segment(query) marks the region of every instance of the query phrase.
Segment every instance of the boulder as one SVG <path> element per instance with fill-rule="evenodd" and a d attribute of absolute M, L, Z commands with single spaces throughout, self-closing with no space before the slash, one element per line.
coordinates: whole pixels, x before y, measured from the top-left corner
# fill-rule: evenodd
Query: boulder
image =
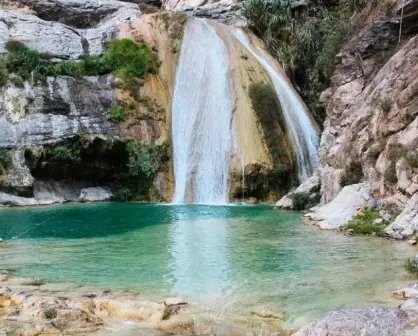
<path fill-rule="evenodd" d="M 311 209 L 311 212 L 305 215 L 307 219 L 317 225 L 322 229 L 335 229 L 344 227 L 347 222 L 353 218 L 359 208 L 367 203 L 371 197 L 369 184 L 365 183 L 345 186 L 333 201 L 327 204 Z"/>
<path fill-rule="evenodd" d="M 415 235 L 418 231 L 418 194 L 415 194 L 408 202 L 405 208 L 392 224 L 387 227 L 385 231 L 392 237 L 396 239 L 403 239 Z"/>
<path fill-rule="evenodd" d="M 113 195 L 111 191 L 107 188 L 101 187 L 89 187 L 91 188 L 86 188 L 81 190 L 78 200 L 82 202 L 87 202 L 102 201 L 109 200 Z"/>
<path fill-rule="evenodd" d="M 289 193 L 280 199 L 275 205 L 277 209 L 293 209 L 293 205 L 292 194 L 299 193 L 306 193 L 311 194 L 319 191 L 320 187 L 320 180 L 318 172 L 315 172 L 312 177 L 311 177 L 306 181 L 300 185 L 294 190 Z"/>
<path fill-rule="evenodd" d="M 406 336 L 405 331 L 418 320 L 418 312 L 411 310 L 404 310 L 396 308 L 382 307 L 378 306 L 376 307 L 370 307 L 335 311 L 327 314 L 322 318 L 313 322 L 307 326 L 304 327 L 294 334 L 294 336 L 388 336 Z"/>

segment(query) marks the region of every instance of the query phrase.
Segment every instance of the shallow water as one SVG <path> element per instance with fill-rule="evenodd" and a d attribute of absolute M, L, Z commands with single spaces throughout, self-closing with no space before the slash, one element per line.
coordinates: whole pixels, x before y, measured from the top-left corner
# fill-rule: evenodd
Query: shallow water
<path fill-rule="evenodd" d="M 0 210 L 0 237 L 9 239 L 27 230 L 31 230 L 0 250 L 0 268 L 13 269 L 17 276 L 40 277 L 52 282 L 68 282 L 103 288 L 138 290 L 149 297 L 171 294 L 184 296 L 193 301 L 225 311 L 248 313 L 253 306 L 266 305 L 284 309 L 288 315 L 288 325 L 300 326 L 332 309 L 379 302 L 390 302 L 390 292 L 409 281 L 402 268 L 402 262 L 415 251 L 405 244 L 372 237 L 349 237 L 301 225 L 301 213 L 276 211 L 269 207 L 253 206 L 212 206 L 190 205 L 179 206 L 103 203 Z"/>

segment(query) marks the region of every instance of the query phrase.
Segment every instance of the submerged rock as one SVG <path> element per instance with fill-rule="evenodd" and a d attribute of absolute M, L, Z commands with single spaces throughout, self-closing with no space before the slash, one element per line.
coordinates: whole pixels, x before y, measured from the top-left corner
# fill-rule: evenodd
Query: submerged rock
<path fill-rule="evenodd" d="M 188 303 L 185 300 L 177 297 L 169 297 L 171 298 L 166 298 L 163 302 L 165 306 L 181 305 L 185 305 Z"/>

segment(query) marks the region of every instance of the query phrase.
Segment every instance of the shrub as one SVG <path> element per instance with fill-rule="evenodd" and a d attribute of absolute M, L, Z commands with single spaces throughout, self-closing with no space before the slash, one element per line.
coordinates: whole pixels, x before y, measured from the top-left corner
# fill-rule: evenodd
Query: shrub
<path fill-rule="evenodd" d="M 7 81 L 8 75 L 12 73 L 24 80 L 28 80 L 32 78 L 35 82 L 42 79 L 47 76 L 55 76 L 64 75 L 76 78 L 80 78 L 84 76 L 102 75 L 113 73 L 120 79 L 123 88 L 129 90 L 134 96 L 141 84 L 140 80 L 150 73 L 156 72 L 159 65 L 158 59 L 154 53 L 150 51 L 147 45 L 143 43 L 137 43 L 130 39 L 124 39 L 111 41 L 106 51 L 103 56 L 91 56 L 83 58 L 81 61 L 68 61 L 52 62 L 51 55 L 41 54 L 37 51 L 29 48 L 22 43 L 14 40 L 9 40 L 6 44 L 7 54 L 0 59 L 0 86 L 4 85 Z"/>
<path fill-rule="evenodd" d="M 369 235 L 374 233 L 379 236 L 385 236 L 384 229 L 391 223 L 384 220 L 380 215 L 379 208 L 375 208 L 373 209 L 367 209 L 359 213 L 351 220 L 345 225 L 345 229 L 353 229 L 355 233 Z M 395 218 L 396 214 L 392 212 L 393 218 Z M 380 220 L 377 223 L 374 221 L 378 219 Z"/>
<path fill-rule="evenodd" d="M 108 115 L 110 119 L 118 121 L 125 121 L 127 117 L 125 108 L 121 105 L 112 105 L 108 111 Z"/>
<path fill-rule="evenodd" d="M 349 185 L 360 183 L 363 177 L 363 172 L 361 164 L 357 161 L 352 161 L 348 167 L 348 168 L 342 175 L 340 179 L 340 185 L 343 187 Z"/>
<path fill-rule="evenodd" d="M 337 6 L 325 6 L 319 1 L 309 2 L 308 6 L 301 9 L 293 9 L 293 0 L 244 0 L 242 14 L 254 32 L 264 40 L 270 52 L 282 62 L 286 64 L 294 80 L 301 89 L 301 94 L 312 110 L 317 121 L 321 124 L 325 118 L 325 113 L 319 101 L 319 94 L 329 85 L 330 77 L 333 71 L 335 58 L 350 31 L 351 25 L 350 18 L 353 12 L 364 5 L 364 0 L 341 1 Z"/>
<path fill-rule="evenodd" d="M 52 319 L 56 317 L 56 312 L 55 307 L 47 307 L 49 308 L 45 308 L 43 312 L 45 318 L 48 319 Z"/>
<path fill-rule="evenodd" d="M 31 76 L 33 71 L 37 69 L 40 63 L 41 59 L 40 54 L 36 51 L 29 48 L 22 43 L 14 40 L 9 40 L 6 44 L 6 49 L 8 52 L 6 56 L 6 66 L 9 73 L 13 73 L 19 76 L 24 80 L 28 80 Z"/>
<path fill-rule="evenodd" d="M 404 264 L 404 267 L 407 272 L 412 273 L 410 274 L 418 275 L 418 265 L 415 260 L 414 258 L 407 258 Z"/>
<path fill-rule="evenodd" d="M 292 198 L 293 204 L 293 208 L 296 210 L 304 210 L 311 206 L 311 203 L 310 194 L 306 192 L 300 192 L 298 193 L 294 193 L 290 195 L 291 200 Z"/>
<path fill-rule="evenodd" d="M 80 150 L 71 147 L 63 146 L 56 146 L 51 149 L 49 153 L 50 160 L 54 161 L 56 163 L 79 163 L 81 160 L 80 154 Z"/>
<path fill-rule="evenodd" d="M 0 174 L 1 174 L 7 171 L 12 165 L 12 158 L 11 151 L 3 148 L 4 149 L 0 149 Z"/>

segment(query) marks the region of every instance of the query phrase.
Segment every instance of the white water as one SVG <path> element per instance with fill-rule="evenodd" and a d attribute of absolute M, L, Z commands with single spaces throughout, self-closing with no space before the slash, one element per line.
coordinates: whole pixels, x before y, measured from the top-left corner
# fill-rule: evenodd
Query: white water
<path fill-rule="evenodd" d="M 263 50 L 253 45 L 250 41 L 245 31 L 237 27 L 233 32 L 235 36 L 244 46 L 259 62 L 265 69 L 271 78 L 281 105 L 286 124 L 296 149 L 296 153 L 298 168 L 298 175 L 300 184 L 310 177 L 318 165 L 318 155 L 319 135 L 310 118 L 307 110 L 300 98 L 278 68 L 273 66 L 271 60 L 269 61 L 270 56 Z"/>
<path fill-rule="evenodd" d="M 228 196 L 229 155 L 231 142 L 231 124 L 233 107 L 228 76 L 228 59 L 226 47 L 213 28 L 202 20 L 190 19 L 185 30 L 177 72 L 172 108 L 172 131 L 174 162 L 175 188 L 173 203 L 184 203 L 189 202 L 211 204 L 221 204 L 227 202 Z"/>

